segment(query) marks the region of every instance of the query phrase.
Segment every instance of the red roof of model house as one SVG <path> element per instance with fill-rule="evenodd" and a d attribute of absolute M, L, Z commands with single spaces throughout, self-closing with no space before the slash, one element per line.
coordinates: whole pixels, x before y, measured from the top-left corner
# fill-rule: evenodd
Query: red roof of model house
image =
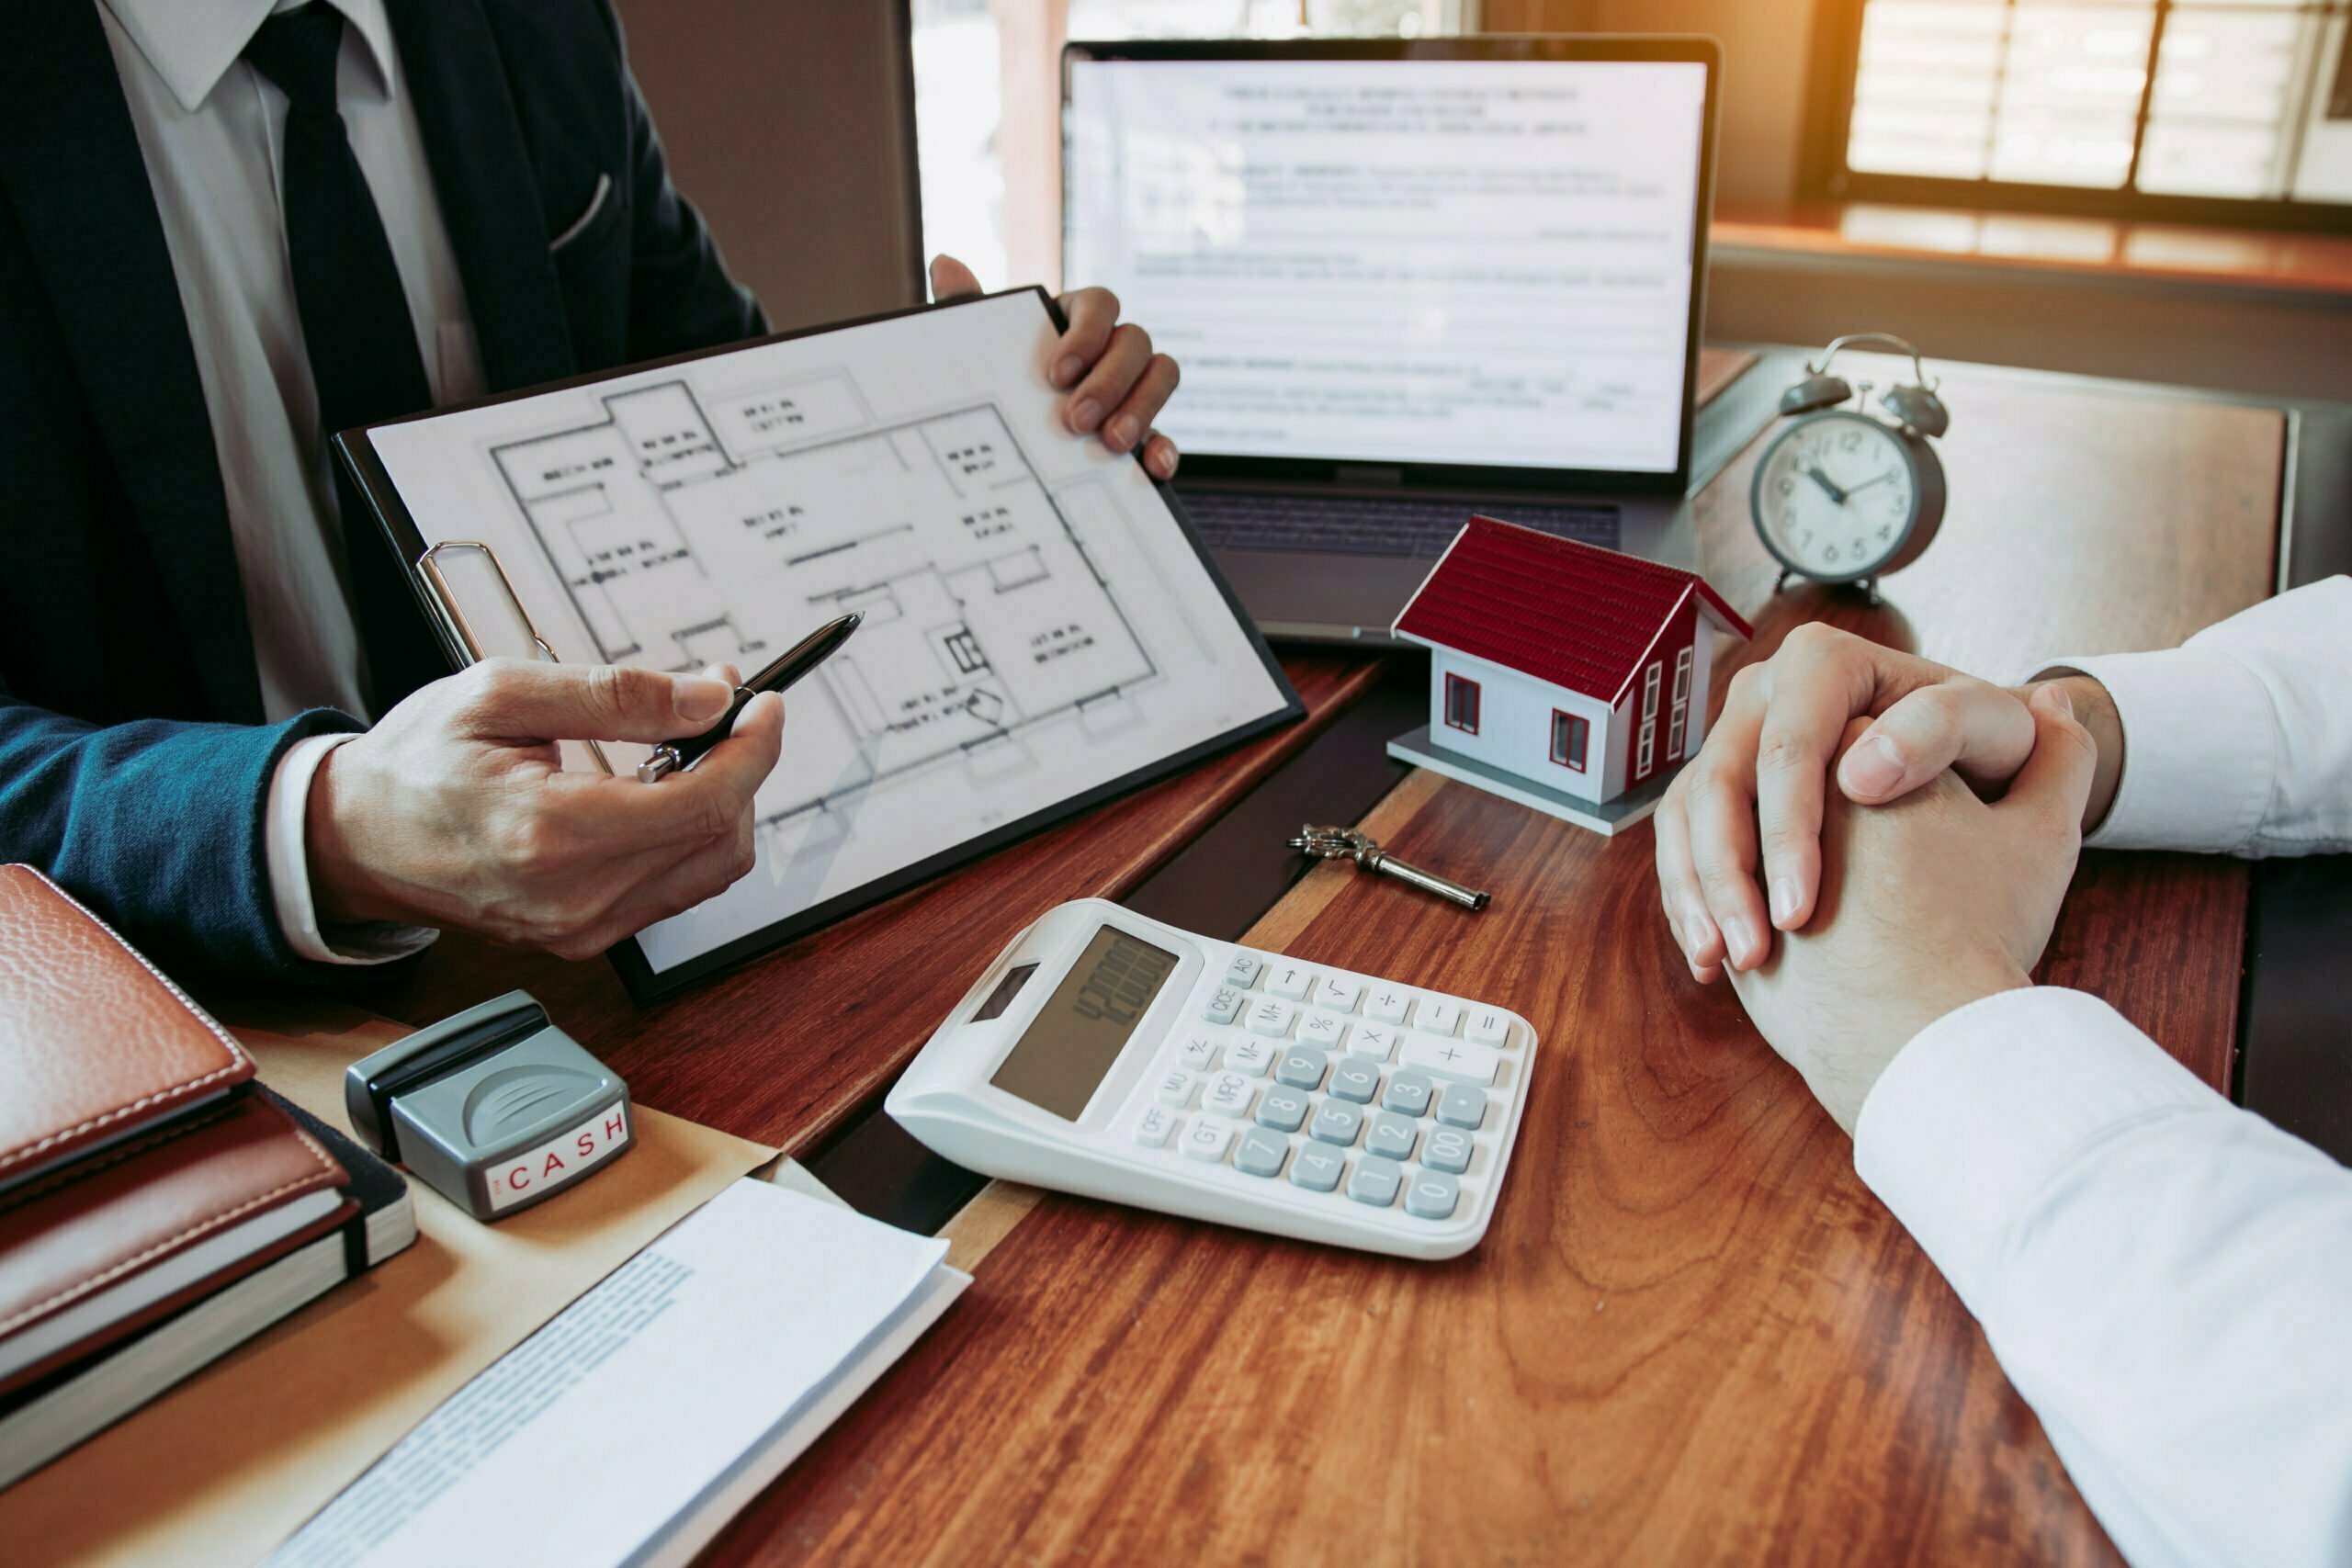
<path fill-rule="evenodd" d="M 1496 663 L 1616 706 L 1662 630 L 1693 592 L 1711 619 L 1745 638 L 1753 629 L 1694 573 L 1479 515 L 1470 520 L 1405 608 L 1394 629 L 1400 635 Z"/>

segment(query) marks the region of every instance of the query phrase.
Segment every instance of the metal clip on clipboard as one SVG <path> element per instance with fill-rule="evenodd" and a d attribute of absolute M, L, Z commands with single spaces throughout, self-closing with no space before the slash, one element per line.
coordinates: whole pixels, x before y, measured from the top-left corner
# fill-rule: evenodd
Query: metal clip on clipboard
<path fill-rule="evenodd" d="M 427 588 L 431 606 L 447 640 L 463 651 L 469 663 L 480 662 L 488 656 L 459 605 L 437 558 L 445 551 L 473 551 L 485 558 L 496 576 L 501 590 L 533 644 L 537 660 L 547 662 L 561 661 L 539 632 L 492 547 L 480 541 L 450 539 L 431 546 L 419 556 L 415 567 Z M 582 742 L 601 771 L 610 775 L 614 771 L 598 740 L 589 739 Z"/>

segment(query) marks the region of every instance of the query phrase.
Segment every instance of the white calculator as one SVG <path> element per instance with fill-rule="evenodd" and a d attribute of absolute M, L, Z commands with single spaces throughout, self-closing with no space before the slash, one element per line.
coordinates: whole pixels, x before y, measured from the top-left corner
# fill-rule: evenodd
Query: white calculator
<path fill-rule="evenodd" d="M 977 981 L 903 1075 L 885 1102 L 891 1116 L 936 1153 L 985 1174 L 1297 1238 L 1429 1260 L 1461 1255 L 1485 1235 L 1523 1110 L 1536 1038 L 1526 1020 L 1500 1008 L 1190 934 L 1099 899 L 1063 903 L 1023 931 Z"/>

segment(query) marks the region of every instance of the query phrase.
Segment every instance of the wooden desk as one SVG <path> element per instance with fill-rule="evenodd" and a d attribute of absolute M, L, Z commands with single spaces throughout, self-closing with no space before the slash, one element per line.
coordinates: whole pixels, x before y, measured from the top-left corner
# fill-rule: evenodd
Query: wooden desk
<path fill-rule="evenodd" d="M 1431 1267 L 1292 1244 L 1058 1196 L 994 1209 L 999 1240 L 958 1309 L 713 1547 L 712 1561 L 1419 1562 L 1734 1559 L 2112 1561 L 2113 1552 L 1955 1296 L 1850 1168 L 1850 1145 L 1750 1027 L 1728 990 L 1692 985 L 1658 918 L 1646 830 L 1608 841 L 1423 773 L 1385 800 L 1367 824 L 1405 855 L 1495 890 L 1494 909 L 1476 920 L 1339 866 L 1316 871 L 1251 936 L 1294 953 L 1509 1002 L 1542 1032 L 1544 1054 L 1494 1229 L 1471 1257 Z M 1758 656 L 1800 621 L 1823 617 L 1977 670 L 2007 672 L 2050 655 L 2166 645 L 2269 591 L 2284 425 L 2278 415 L 2006 372 L 1952 370 L 1951 518 L 1923 563 L 1889 581 L 1883 610 L 1810 589 L 1778 596 L 1744 515 L 1752 450 L 1702 498 L 1699 527 L 1709 577 L 1759 627 Z M 2042 976 L 2104 994 L 2217 1086 L 2227 1078 L 2247 887 L 2242 864 L 2169 855 L 2092 855 L 2079 875 Z"/>

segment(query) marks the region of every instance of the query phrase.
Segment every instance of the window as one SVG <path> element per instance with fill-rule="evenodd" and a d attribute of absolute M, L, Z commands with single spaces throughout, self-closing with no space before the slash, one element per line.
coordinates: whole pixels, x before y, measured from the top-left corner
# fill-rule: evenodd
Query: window
<path fill-rule="evenodd" d="M 1550 761 L 1577 773 L 1586 772 L 1589 726 L 1586 718 L 1554 709 L 1551 723 Z"/>
<path fill-rule="evenodd" d="M 1445 675 L 1444 698 L 1444 717 L 1446 725 L 1476 735 L 1479 728 L 1480 687 L 1478 683 L 1450 672 Z"/>
<path fill-rule="evenodd" d="M 1657 724 L 1654 716 L 1643 718 L 1640 728 L 1635 766 L 1635 778 L 1646 777 L 1653 770 Z"/>
<path fill-rule="evenodd" d="M 1693 666 L 1693 649 L 1686 647 L 1679 651 L 1672 691 L 1672 701 L 1666 756 L 1668 761 L 1678 760 L 1683 755 Z"/>
<path fill-rule="evenodd" d="M 927 252 L 953 254 L 971 265 L 988 288 L 1038 282 L 1059 288 L 1059 50 L 1068 39 L 1106 40 L 1161 37 L 1419 36 L 1461 30 L 1462 0 L 910 0 L 922 231 Z"/>
<path fill-rule="evenodd" d="M 1662 662 L 1653 660 L 1645 669 L 1644 680 L 1644 692 L 1641 713 L 1644 719 L 1654 719 L 1657 714 Z"/>
<path fill-rule="evenodd" d="M 2342 227 L 2352 220 L 2352 54 L 2346 51 L 2352 0 L 1823 0 L 1815 59 L 1825 118 L 1812 129 L 1807 185 L 1826 196 L 2056 209 L 2091 214 Z"/>

